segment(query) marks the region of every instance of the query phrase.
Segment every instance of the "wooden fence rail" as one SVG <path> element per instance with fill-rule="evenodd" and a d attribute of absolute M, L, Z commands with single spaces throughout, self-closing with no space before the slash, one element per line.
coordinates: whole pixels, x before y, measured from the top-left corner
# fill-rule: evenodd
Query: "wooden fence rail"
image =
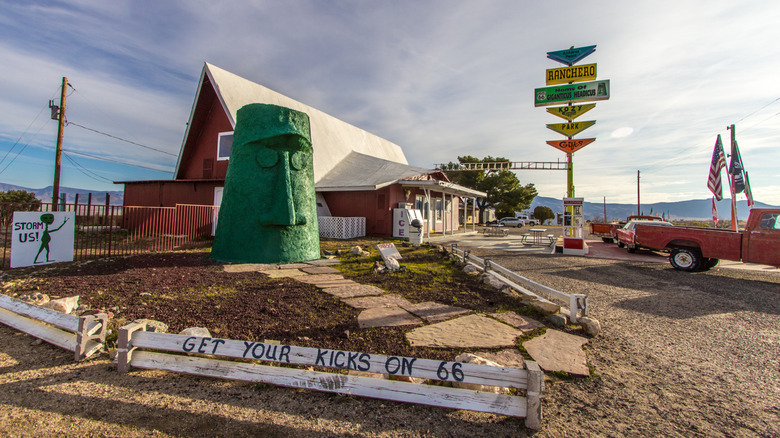
<path fill-rule="evenodd" d="M 526 428 L 539 429 L 541 420 L 541 393 L 543 386 L 543 373 L 534 361 L 526 361 L 526 369 L 501 367 L 334 350 L 235 340 L 146 332 L 144 323 L 135 322 L 119 329 L 117 367 L 120 372 L 128 372 L 131 367 L 162 370 L 204 376 L 268 384 L 442 407 L 471 410 L 525 418 Z M 295 368 L 290 366 L 317 367 L 420 378 L 436 381 L 493 386 L 523 390 L 525 395 L 510 395 L 453 387 L 425 384 Z M 191 354 L 200 354 L 228 358 L 259 360 L 284 365 L 272 366 L 195 356 Z M 145 349 L 180 353 L 174 354 L 145 351 Z"/>
<path fill-rule="evenodd" d="M 101 314 L 78 317 L 37 306 L 0 294 L 0 322 L 21 331 L 64 349 L 74 351 L 76 362 L 86 358 L 103 349 L 106 334 L 107 320 L 107 314 Z"/>

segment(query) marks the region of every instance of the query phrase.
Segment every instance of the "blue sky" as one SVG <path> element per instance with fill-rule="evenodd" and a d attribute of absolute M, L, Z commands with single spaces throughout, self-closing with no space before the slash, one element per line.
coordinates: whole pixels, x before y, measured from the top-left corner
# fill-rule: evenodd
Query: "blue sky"
<path fill-rule="evenodd" d="M 780 38 L 780 1 L 486 1 L 85 1 L 0 1 L 0 55 L 3 61 L 0 94 L 0 181 L 38 189 L 52 184 L 56 122 L 49 119 L 48 99 L 57 98 L 62 76 L 67 76 L 72 87 L 67 98 L 67 117 L 61 185 L 96 190 L 122 190 L 109 181 L 171 178 L 203 63 L 208 62 L 284 94 L 402 146 L 411 165 L 427 167 L 457 159 L 458 155 L 499 156 L 515 161 L 565 161 L 565 155 L 544 142 L 564 138 L 544 126 L 563 121 L 533 106 L 533 89 L 544 86 L 545 69 L 562 66 L 546 58 L 546 52 L 596 44 L 597 51 L 580 63 L 598 63 L 598 79 L 611 79 L 611 97 L 581 118 L 598 122 L 577 137 L 597 137 L 596 141 L 574 154 L 576 194 L 594 202 L 636 202 L 636 170 L 641 171 L 642 203 L 708 198 L 707 172 L 716 136 L 722 134 L 728 152 L 728 125 L 735 124 L 740 150 L 757 200 L 780 206 L 780 86 L 777 42 Z M 517 173 L 521 182 L 535 184 L 541 196 L 562 197 L 566 190 L 565 171 L 524 171 Z M 161 153 L 87 131 L 76 124 L 167 152 Z"/>

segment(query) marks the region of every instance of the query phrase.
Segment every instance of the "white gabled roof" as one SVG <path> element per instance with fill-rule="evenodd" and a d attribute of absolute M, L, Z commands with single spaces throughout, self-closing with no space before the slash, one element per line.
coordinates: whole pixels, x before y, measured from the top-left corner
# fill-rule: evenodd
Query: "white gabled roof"
<path fill-rule="evenodd" d="M 409 165 L 401 148 L 395 144 L 274 91 L 205 62 L 199 85 L 199 93 L 206 75 L 214 87 L 217 95 L 231 123 L 235 128 L 236 112 L 243 106 L 252 103 L 264 103 L 282 106 L 307 113 L 310 119 L 311 133 L 314 155 L 314 175 L 315 183 L 331 172 L 337 165 L 351 153 L 355 152 L 402 165 Z M 186 144 L 187 131 L 183 144 Z"/>
<path fill-rule="evenodd" d="M 415 167 L 382 159 L 353 151 L 337 164 L 328 174 L 321 178 L 315 184 L 316 191 L 368 190 L 376 190 L 404 179 L 430 173 L 429 169 Z"/>

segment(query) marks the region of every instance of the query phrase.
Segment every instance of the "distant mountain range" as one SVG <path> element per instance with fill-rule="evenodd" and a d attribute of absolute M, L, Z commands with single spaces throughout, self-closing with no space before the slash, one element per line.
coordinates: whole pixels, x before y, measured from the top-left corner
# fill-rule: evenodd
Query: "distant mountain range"
<path fill-rule="evenodd" d="M 663 215 L 668 219 L 711 220 L 712 216 L 711 198 L 707 199 L 645 204 L 640 205 L 642 213 L 646 215 Z M 637 214 L 637 204 L 628 204 L 606 203 L 606 211 L 608 220 L 625 220 L 628 216 Z M 586 220 L 602 220 L 604 216 L 604 202 L 584 202 Z M 551 208 L 555 213 L 563 213 L 562 199 L 537 196 L 532 203 L 531 210 L 540 205 Z M 730 220 L 731 214 L 731 200 L 725 198 L 717 203 L 718 215 L 721 220 Z M 738 216 L 740 220 L 746 220 L 750 212 L 745 200 L 737 201 Z M 760 202 L 756 202 L 756 208 L 779 208 Z"/>
<path fill-rule="evenodd" d="M 79 197 L 79 204 L 87 204 L 90 192 L 92 195 L 91 204 L 105 204 L 106 196 L 108 193 L 110 205 L 123 205 L 123 191 L 92 191 L 83 189 L 79 189 L 67 187 L 60 187 L 60 194 L 66 194 L 66 203 L 74 203 L 77 193 Z M 10 184 L 0 183 L 0 191 L 17 190 L 24 190 L 35 194 L 36 198 L 44 202 L 51 202 L 52 199 L 53 187 L 51 186 L 39 189 L 33 189 Z"/>
<path fill-rule="evenodd" d="M 664 215 L 668 218 L 677 219 L 690 219 L 711 220 L 711 199 L 693 200 L 646 204 L 641 205 L 643 214 Z M 92 191 L 67 187 L 60 187 L 60 193 L 66 193 L 68 203 L 74 202 L 77 193 L 79 197 L 79 204 L 87 203 L 88 196 L 92 192 L 92 204 L 105 204 L 106 194 L 110 195 L 110 205 L 122 205 L 124 191 Z M 625 220 L 629 215 L 636 214 L 636 204 L 629 204 L 607 203 L 606 207 L 608 220 Z M 34 189 L 8 184 L 0 183 L 0 191 L 15 190 L 23 190 L 34 193 L 38 199 L 44 202 L 51 202 L 53 187 L 49 186 L 41 189 Z M 600 202 L 590 202 L 584 201 L 586 220 L 602 220 L 604 216 L 604 204 Z M 556 213 L 563 213 L 562 200 L 548 197 L 537 196 L 532 203 L 531 210 L 540 205 L 549 207 Z M 720 219 L 730 219 L 731 209 L 731 199 L 724 199 L 717 203 L 718 212 Z M 742 200 L 737 203 L 738 216 L 741 221 L 747 219 L 749 212 L 746 201 Z M 780 208 L 756 201 L 756 207 L 763 208 Z"/>

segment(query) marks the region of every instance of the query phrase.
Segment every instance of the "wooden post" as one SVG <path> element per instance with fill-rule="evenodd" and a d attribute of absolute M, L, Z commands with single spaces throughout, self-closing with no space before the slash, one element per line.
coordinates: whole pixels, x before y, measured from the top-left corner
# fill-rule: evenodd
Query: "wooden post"
<path fill-rule="evenodd" d="M 525 426 L 530 429 L 537 430 L 541 428 L 542 413 L 541 398 L 541 393 L 543 389 L 543 373 L 538 365 L 535 361 L 526 361 L 525 366 L 528 373 L 527 382 L 527 390 L 526 394 L 527 404 Z"/>
<path fill-rule="evenodd" d="M 62 140 L 65 123 L 66 91 L 68 83 L 67 77 L 63 77 L 62 80 L 60 106 L 58 118 L 58 132 L 55 151 L 55 163 L 52 200 L 53 205 L 51 210 L 58 211 L 58 206 L 60 183 L 60 172 L 62 148 Z"/>

